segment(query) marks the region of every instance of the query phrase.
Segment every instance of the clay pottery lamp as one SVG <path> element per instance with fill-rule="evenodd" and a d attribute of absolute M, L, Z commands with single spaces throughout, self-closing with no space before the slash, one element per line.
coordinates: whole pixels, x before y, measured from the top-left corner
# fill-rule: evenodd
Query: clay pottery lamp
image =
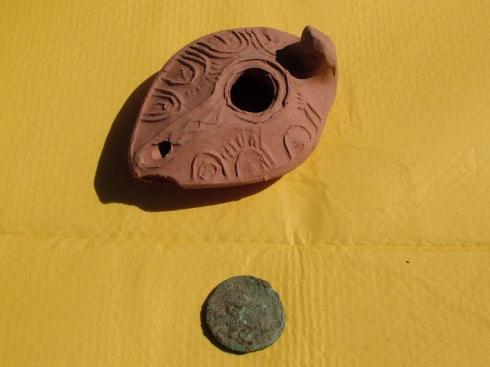
<path fill-rule="evenodd" d="M 129 148 L 129 166 L 134 177 L 145 181 L 174 183 L 184 188 L 228 187 L 261 182 L 280 177 L 298 166 L 310 155 L 320 139 L 327 115 L 335 99 L 337 76 L 335 47 L 329 37 L 308 25 L 303 31 L 300 39 L 287 33 L 269 28 L 246 28 L 223 31 L 204 36 L 191 43 L 172 56 L 156 76 L 143 104 L 135 125 Z"/>

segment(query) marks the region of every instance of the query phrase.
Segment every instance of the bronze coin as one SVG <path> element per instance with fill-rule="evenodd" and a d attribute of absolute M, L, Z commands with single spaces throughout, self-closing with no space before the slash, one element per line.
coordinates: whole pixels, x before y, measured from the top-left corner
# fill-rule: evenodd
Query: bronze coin
<path fill-rule="evenodd" d="M 280 337 L 285 325 L 285 317 L 283 307 L 278 295 L 267 281 L 251 276 L 237 276 L 226 280 L 216 287 L 209 296 L 204 307 L 204 318 L 205 326 L 217 342 L 226 349 L 236 352 L 245 353 L 263 349 L 274 343 Z"/>

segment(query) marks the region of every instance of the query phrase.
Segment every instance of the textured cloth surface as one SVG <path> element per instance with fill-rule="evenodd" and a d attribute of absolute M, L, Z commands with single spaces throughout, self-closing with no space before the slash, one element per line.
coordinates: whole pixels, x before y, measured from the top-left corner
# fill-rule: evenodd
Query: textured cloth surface
<path fill-rule="evenodd" d="M 5 367 L 56 366 L 294 366 L 363 367 L 374 366 L 486 367 L 490 366 L 490 2 L 482 0 L 420 1 L 305 1 L 34 1 L 0 2 L 0 133 L 0 365 Z M 268 26 L 299 35 L 307 23 L 328 34 L 336 42 L 340 75 L 337 98 L 318 148 L 302 166 L 266 188 L 222 193 L 210 190 L 192 194 L 129 181 L 124 163 L 130 124 L 148 79 L 182 46 L 202 35 L 224 29 L 249 26 Z M 288 321 L 283 335 L 270 349 L 242 356 L 222 352 L 203 335 L 200 323 L 200 307 L 211 289 L 225 278 L 245 273 L 268 280 L 281 296 Z"/>

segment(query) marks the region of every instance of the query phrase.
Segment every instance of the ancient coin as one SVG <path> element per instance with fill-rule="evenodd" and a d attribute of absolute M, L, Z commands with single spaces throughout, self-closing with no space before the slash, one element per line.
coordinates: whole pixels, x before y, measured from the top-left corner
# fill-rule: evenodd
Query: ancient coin
<path fill-rule="evenodd" d="M 284 329 L 285 321 L 284 310 L 278 295 L 267 281 L 251 276 L 236 276 L 224 281 L 215 288 L 208 298 L 204 306 L 204 325 L 220 345 L 229 350 L 241 353 L 251 352 L 268 347 L 278 339 Z"/>

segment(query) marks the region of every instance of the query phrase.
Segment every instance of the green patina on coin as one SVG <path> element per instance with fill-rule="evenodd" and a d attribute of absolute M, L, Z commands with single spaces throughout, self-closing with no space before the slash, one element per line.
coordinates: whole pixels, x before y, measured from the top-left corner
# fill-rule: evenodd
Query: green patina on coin
<path fill-rule="evenodd" d="M 204 320 L 208 329 L 216 341 L 225 348 L 237 352 L 243 353 L 255 351 L 268 347 L 278 339 L 284 329 L 285 321 L 284 311 L 279 297 L 268 282 L 251 276 L 237 276 L 224 281 L 216 287 L 208 298 L 204 308 Z"/>

